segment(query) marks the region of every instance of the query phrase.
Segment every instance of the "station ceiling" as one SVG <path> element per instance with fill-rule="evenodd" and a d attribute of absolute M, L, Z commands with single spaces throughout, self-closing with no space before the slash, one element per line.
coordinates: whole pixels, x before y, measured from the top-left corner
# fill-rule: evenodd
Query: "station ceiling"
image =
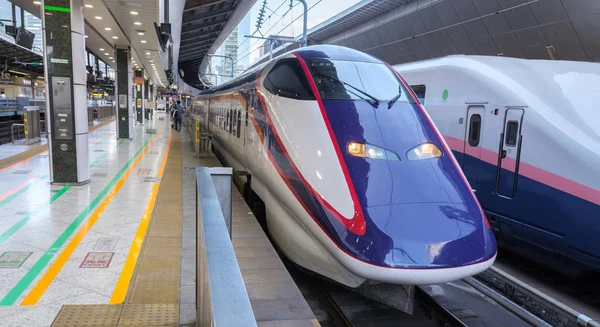
<path fill-rule="evenodd" d="M 86 47 L 92 51 L 95 55 L 111 67 L 116 68 L 115 55 L 115 48 L 123 46 L 131 46 L 133 63 L 140 69 L 144 70 L 147 76 L 152 80 L 155 85 L 168 85 L 168 80 L 165 71 L 166 65 L 164 65 L 160 55 L 160 48 L 153 23 L 159 20 L 158 0 L 84 0 L 85 7 L 83 8 L 85 23 Z M 41 16 L 41 6 L 30 0 L 8 0 L 17 6 L 24 9 L 40 19 Z"/>
<path fill-rule="evenodd" d="M 310 31 L 309 39 L 315 42 L 342 45 L 369 53 L 391 64 L 397 64 L 455 54 L 496 55 L 534 59 L 550 59 L 553 49 L 557 59 L 600 62 L 600 0 L 594 0 L 375 0 L 361 2 L 350 10 L 323 23 Z"/>
<path fill-rule="evenodd" d="M 33 75 L 34 76 L 43 76 L 44 72 L 43 65 L 38 66 L 36 65 L 31 65 L 31 63 L 41 63 L 43 60 L 43 56 L 23 47 L 13 43 L 13 40 L 1 34 L 0 39 L 0 65 L 5 66 L 10 70 L 14 70 Z"/>

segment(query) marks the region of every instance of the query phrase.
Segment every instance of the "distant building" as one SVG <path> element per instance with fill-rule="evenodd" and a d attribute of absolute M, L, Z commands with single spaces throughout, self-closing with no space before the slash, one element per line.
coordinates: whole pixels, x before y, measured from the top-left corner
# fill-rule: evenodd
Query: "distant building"
<path fill-rule="evenodd" d="M 268 37 L 272 39 L 272 49 L 275 49 L 284 44 L 285 43 L 292 42 L 296 39 L 293 37 L 287 36 L 271 35 Z M 265 41 L 261 47 L 260 46 L 259 53 L 260 53 L 259 57 L 261 57 L 269 53 L 271 48 L 270 40 L 265 40 Z"/>
<path fill-rule="evenodd" d="M 33 44 L 33 51 L 40 53 L 43 53 L 43 35 L 42 24 L 41 20 L 30 13 L 26 11 L 24 16 L 25 20 L 24 24 L 25 29 L 33 33 L 35 36 Z"/>
<path fill-rule="evenodd" d="M 250 62 L 250 48 L 251 42 L 245 36 L 250 34 L 251 23 L 250 16 L 249 12 L 240 23 L 238 26 L 238 55 L 239 60 L 237 63 L 239 66 L 248 67 Z"/>
<path fill-rule="evenodd" d="M 234 73 L 235 75 L 236 71 L 232 72 L 232 59 L 235 67 L 238 59 L 238 28 L 236 27 L 228 37 L 220 48 L 218 52 L 218 56 L 224 56 L 227 58 L 219 57 L 215 57 L 212 61 L 218 63 L 216 67 L 217 71 L 219 75 L 230 76 Z"/>

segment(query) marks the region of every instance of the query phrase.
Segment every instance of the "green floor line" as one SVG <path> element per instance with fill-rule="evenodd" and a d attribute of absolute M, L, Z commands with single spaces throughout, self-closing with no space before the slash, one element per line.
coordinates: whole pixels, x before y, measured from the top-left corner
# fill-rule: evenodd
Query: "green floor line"
<path fill-rule="evenodd" d="M 32 216 L 44 210 L 57 200 L 72 187 L 68 185 L 62 188 L 56 193 L 51 197 L 47 203 L 41 205 L 27 215 L 12 226 L 7 230 L 0 235 L 0 244 L 4 243 L 8 239 L 27 223 L 33 218 Z M 102 156 L 98 157 L 95 161 L 90 164 L 90 168 L 92 168 L 96 165 L 108 155 L 105 152 Z M 123 139 L 117 143 L 117 148 L 123 143 Z"/>
<path fill-rule="evenodd" d="M 0 306 L 8 306 L 13 305 L 22 294 L 45 268 L 52 258 L 69 239 L 73 233 L 77 231 L 78 228 L 85 219 L 92 211 L 106 196 L 114 187 L 120 178 L 142 153 L 144 148 L 148 145 L 151 140 L 152 136 L 149 136 L 142 146 L 100 193 L 77 217 L 56 240 L 34 265 L 8 293 L 0 302 Z"/>
<path fill-rule="evenodd" d="M 44 174 L 34 180 L 26 186 L 11 195 L 0 202 L 0 208 L 2 207 L 17 197 L 25 192 L 32 187 L 35 183 L 39 182 L 45 178 L 49 176 L 49 174 Z M 108 134 L 103 136 L 99 139 L 97 143 L 93 144 L 94 146 L 98 144 L 104 139 L 115 133 L 110 133 Z M 93 166 L 97 163 L 92 163 L 89 168 L 93 168 Z M 0 245 L 2 242 L 0 239 Z M 0 238 L 1 239 L 1 235 Z"/>

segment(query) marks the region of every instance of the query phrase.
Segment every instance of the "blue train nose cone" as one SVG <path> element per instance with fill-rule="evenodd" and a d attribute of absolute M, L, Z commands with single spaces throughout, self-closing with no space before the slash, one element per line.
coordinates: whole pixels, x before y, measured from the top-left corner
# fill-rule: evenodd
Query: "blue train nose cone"
<path fill-rule="evenodd" d="M 492 233 L 485 225 L 477 204 L 469 205 L 453 203 L 410 203 L 404 204 L 367 208 L 370 217 L 380 230 L 390 238 L 392 242 L 391 251 L 386 256 L 385 262 L 390 266 L 399 267 L 416 267 L 423 266 L 444 268 L 462 266 L 485 261 L 493 257 L 496 251 L 495 239 Z"/>

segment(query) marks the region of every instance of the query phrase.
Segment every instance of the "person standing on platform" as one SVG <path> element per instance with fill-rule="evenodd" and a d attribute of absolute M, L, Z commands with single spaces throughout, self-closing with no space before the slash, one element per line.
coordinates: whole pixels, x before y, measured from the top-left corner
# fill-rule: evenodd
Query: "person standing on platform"
<path fill-rule="evenodd" d="M 180 132 L 181 128 L 181 125 L 183 117 L 184 110 L 182 104 L 181 106 L 181 101 L 178 100 L 177 103 L 176 107 L 175 122 L 175 129 Z"/>
<path fill-rule="evenodd" d="M 0 98 L 5 99 L 3 98 L 7 98 L 5 93 L 4 92 L 0 92 Z"/>

